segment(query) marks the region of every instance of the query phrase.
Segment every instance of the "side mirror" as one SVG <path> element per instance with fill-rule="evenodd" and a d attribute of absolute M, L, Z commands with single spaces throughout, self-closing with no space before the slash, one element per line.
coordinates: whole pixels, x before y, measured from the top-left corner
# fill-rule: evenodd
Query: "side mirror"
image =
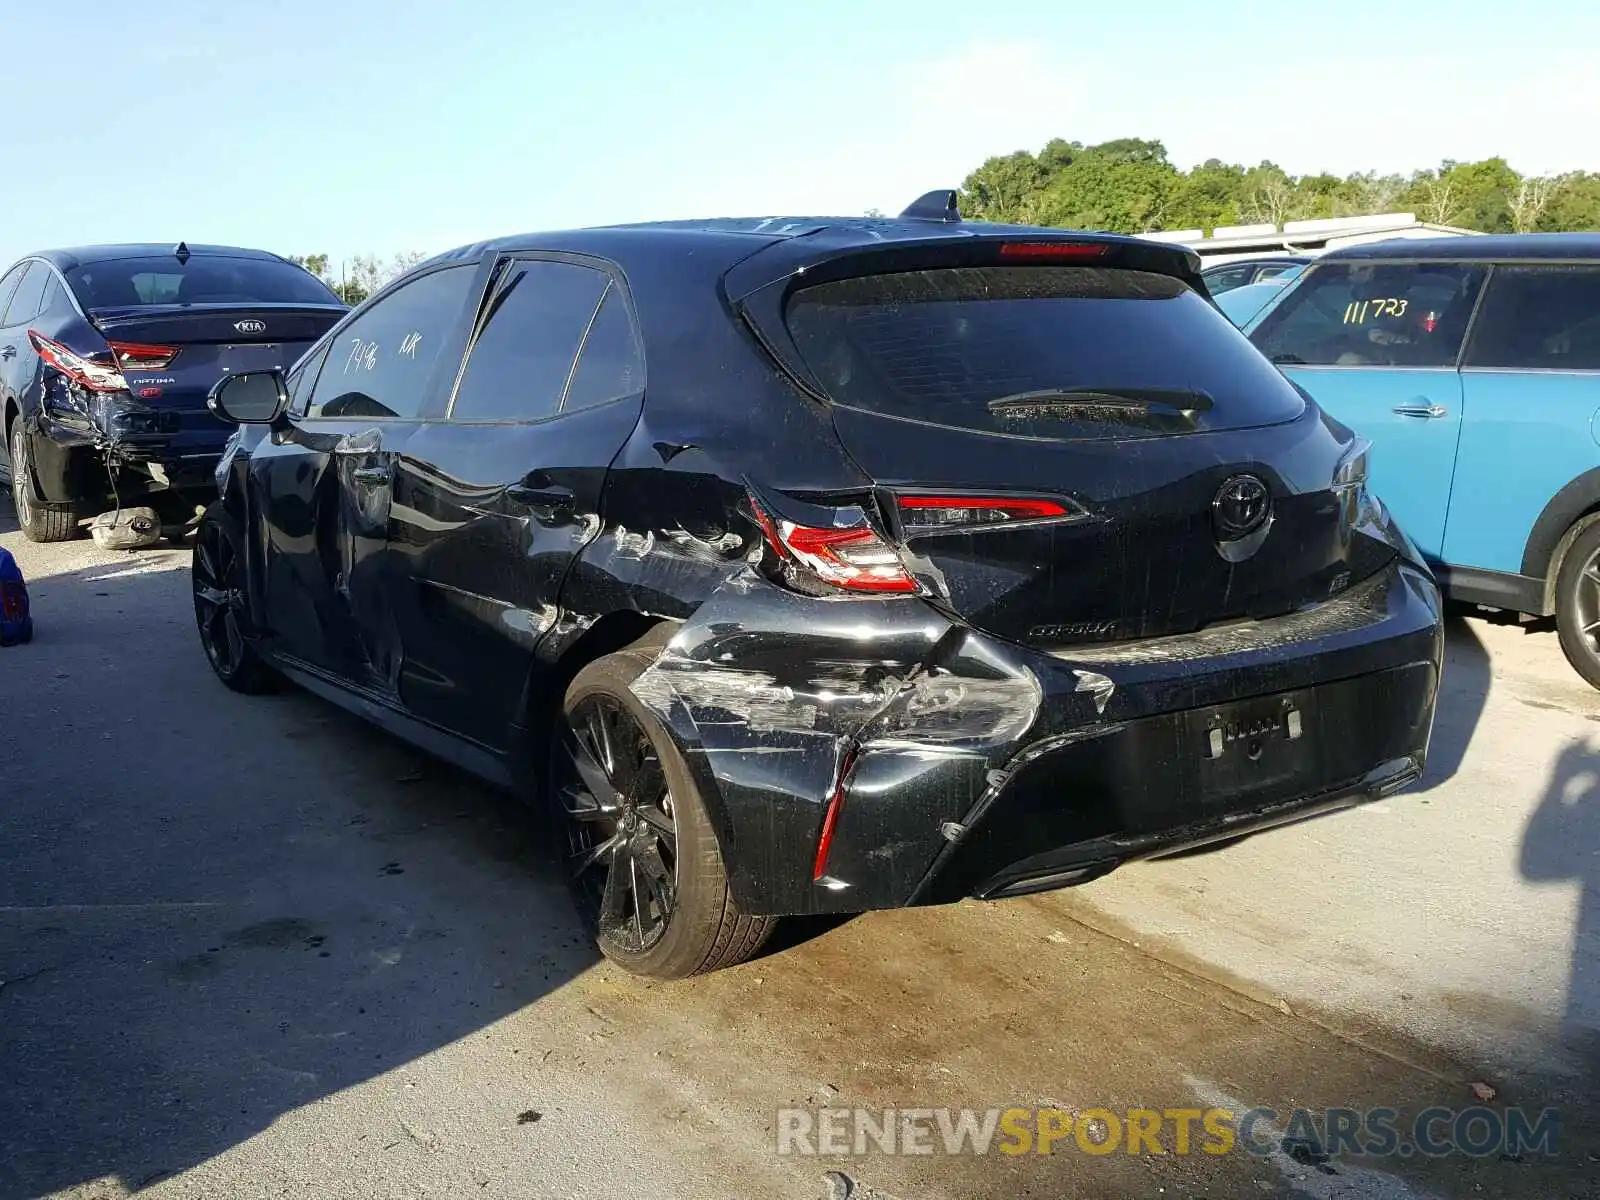
<path fill-rule="evenodd" d="M 276 421 L 287 408 L 289 399 L 282 373 L 276 370 L 237 373 L 225 376 L 213 386 L 207 398 L 207 408 L 221 420 L 234 424 L 270 424 Z"/>

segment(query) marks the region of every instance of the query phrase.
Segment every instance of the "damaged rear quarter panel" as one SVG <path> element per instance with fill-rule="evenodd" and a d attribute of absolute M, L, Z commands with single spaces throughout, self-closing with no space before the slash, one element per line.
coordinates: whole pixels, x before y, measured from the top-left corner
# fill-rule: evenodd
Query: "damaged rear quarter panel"
<path fill-rule="evenodd" d="M 788 913 L 845 911 L 905 904 L 942 845 L 941 825 L 963 816 L 986 785 L 987 774 L 1029 733 L 1042 697 L 1033 674 L 918 599 L 856 601 L 803 596 L 778 587 L 748 565 L 740 565 L 679 630 L 634 686 L 635 695 L 673 730 L 718 821 L 734 898 L 751 911 Z M 845 790 L 826 874 L 848 886 L 827 888 L 812 882 L 813 863 L 826 806 L 846 765 Z"/>

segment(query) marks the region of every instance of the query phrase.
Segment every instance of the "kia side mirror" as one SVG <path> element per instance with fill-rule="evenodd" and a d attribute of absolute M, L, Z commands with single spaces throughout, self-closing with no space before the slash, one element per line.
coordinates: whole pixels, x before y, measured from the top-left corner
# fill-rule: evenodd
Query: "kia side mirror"
<path fill-rule="evenodd" d="M 237 373 L 225 376 L 214 385 L 207 397 L 207 408 L 221 420 L 234 424 L 271 424 L 279 418 L 288 406 L 288 396 L 283 375 L 276 370 Z"/>

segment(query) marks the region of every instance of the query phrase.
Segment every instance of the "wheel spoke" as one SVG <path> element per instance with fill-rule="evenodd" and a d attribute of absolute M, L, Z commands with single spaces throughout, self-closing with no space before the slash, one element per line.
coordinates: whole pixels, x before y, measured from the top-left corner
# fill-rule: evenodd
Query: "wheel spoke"
<path fill-rule="evenodd" d="M 610 778 L 614 772 L 615 766 L 613 753 L 604 712 L 596 706 L 587 715 L 581 740 L 590 753 L 591 760 Z"/>
<path fill-rule="evenodd" d="M 635 854 L 640 876 L 649 892 L 659 917 L 664 921 L 669 918 L 673 909 L 674 898 L 673 894 L 674 884 L 672 873 L 666 865 L 655 845 L 647 845 L 639 849 Z"/>
<path fill-rule="evenodd" d="M 214 607 L 226 606 L 229 602 L 228 594 L 225 590 L 208 586 L 198 586 L 195 591 L 195 598 Z"/>
<path fill-rule="evenodd" d="M 638 866 L 636 855 L 629 853 L 627 860 L 627 865 L 629 880 L 629 890 L 633 899 L 633 923 L 638 942 L 642 946 L 645 940 L 642 916 L 643 904 L 640 887 Z"/>
<path fill-rule="evenodd" d="M 243 654 L 243 641 L 234 609 L 230 606 L 222 609 L 224 630 L 228 648 L 230 665 L 241 662 Z"/>
<path fill-rule="evenodd" d="M 672 819 L 657 805 L 640 803 L 635 810 L 640 820 L 671 845 L 675 844 L 676 829 Z"/>
<path fill-rule="evenodd" d="M 623 842 L 620 834 L 613 835 L 572 856 L 572 870 L 574 874 L 581 874 L 601 860 L 614 852 Z"/>
<path fill-rule="evenodd" d="M 619 838 L 616 852 L 611 859 L 600 904 L 599 923 L 602 929 L 615 928 L 624 918 L 626 887 L 623 877 L 624 872 L 631 872 L 632 856 L 628 853 L 625 842 Z"/>
<path fill-rule="evenodd" d="M 215 586 L 221 582 L 217 572 L 212 550 L 208 543 L 210 536 L 208 530 L 208 537 L 198 542 L 196 548 L 196 559 L 195 564 L 198 569 L 196 573 L 202 577 L 206 585 Z"/>
<path fill-rule="evenodd" d="M 595 751 L 580 738 L 574 737 L 569 742 L 568 750 L 574 767 L 600 810 L 608 812 L 617 810 L 622 805 L 622 798 L 613 784 L 605 767 L 596 760 Z"/>
<path fill-rule="evenodd" d="M 617 810 L 603 807 L 588 790 L 576 784 L 570 784 L 560 790 L 560 806 L 563 814 L 572 820 L 585 823 L 600 821 L 614 818 Z"/>
<path fill-rule="evenodd" d="M 1584 567 L 1582 573 L 1583 577 L 1592 583 L 1600 586 L 1600 562 L 1592 561 Z"/>

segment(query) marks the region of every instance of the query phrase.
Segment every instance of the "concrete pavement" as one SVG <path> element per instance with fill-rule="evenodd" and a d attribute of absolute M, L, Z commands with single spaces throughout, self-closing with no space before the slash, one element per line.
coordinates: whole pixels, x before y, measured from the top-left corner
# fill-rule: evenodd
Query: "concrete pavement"
<path fill-rule="evenodd" d="M 1586 742 L 1600 704 L 1561 664 L 1553 639 L 1472 621 L 1456 627 L 1428 790 L 1209 855 L 1135 867 L 1073 893 L 792 926 L 767 958 L 678 986 L 640 982 L 595 959 L 526 816 L 513 803 L 301 693 L 247 700 L 215 684 L 194 639 L 183 550 L 103 555 L 86 542 L 33 548 L 0 503 L 0 542 L 16 552 L 33 586 L 39 638 L 0 657 L 0 1196 L 348 1196 L 830 1197 L 843 1188 L 823 1172 L 848 1171 L 862 1197 L 1592 1195 L 1600 1176 L 1592 1097 L 1598 777 Z M 1503 1103 L 1563 1108 L 1562 1155 L 1555 1162 L 1465 1158 L 1301 1161 L 1282 1155 L 1092 1156 L 1067 1146 L 1048 1156 L 808 1158 L 775 1154 L 776 1113 L 784 1106 L 1273 1106 L 1469 1106 L 1471 1082 L 1494 1083 Z"/>

